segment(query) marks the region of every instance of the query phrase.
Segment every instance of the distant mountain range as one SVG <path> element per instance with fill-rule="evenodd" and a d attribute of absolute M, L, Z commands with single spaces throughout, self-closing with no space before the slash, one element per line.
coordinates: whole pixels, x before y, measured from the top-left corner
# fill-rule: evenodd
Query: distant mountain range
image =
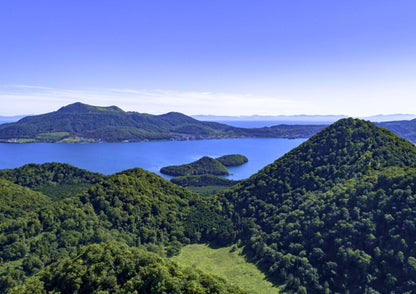
<path fill-rule="evenodd" d="M 167 140 L 189 140 L 227 138 L 308 138 L 343 116 L 311 116 L 307 115 L 289 116 L 252 116 L 246 117 L 202 116 L 194 116 L 206 120 L 229 120 L 232 125 L 235 120 L 257 121 L 262 120 L 280 119 L 282 123 L 274 121 L 277 125 L 257 127 L 242 127 L 238 125 L 233 126 L 213 121 L 204 121 L 176 112 L 172 112 L 160 115 L 124 111 L 117 106 L 103 107 L 89 105 L 77 102 L 63 107 L 54 112 L 38 115 L 24 117 L 16 122 L 0 124 L 0 142 L 14 142 L 18 143 L 37 142 L 61 142 L 65 143 L 84 142 L 129 142 Z M 416 142 L 416 119 L 410 120 L 404 120 L 416 116 L 408 114 L 397 114 L 395 115 L 379 115 L 368 118 L 374 121 L 383 121 L 375 123 L 379 126 L 389 129 L 405 139 Z M 384 121 L 393 118 L 402 120 L 394 121 Z"/>
<path fill-rule="evenodd" d="M 384 122 L 377 123 L 375 124 L 379 126 L 390 130 L 399 136 L 408 140 L 414 143 L 416 143 L 416 119 L 412 119 L 414 120 L 407 121 L 409 120 Z"/>
<path fill-rule="evenodd" d="M 27 115 L 18 115 L 14 116 L 0 116 L 0 124 L 15 122 L 26 116 Z"/>
<path fill-rule="evenodd" d="M 285 123 L 290 124 L 294 123 L 309 124 L 329 124 L 334 122 L 340 119 L 346 118 L 349 116 L 341 115 L 287 115 L 265 116 L 261 115 L 239 116 L 226 116 L 204 115 L 192 115 L 192 117 L 199 120 L 208 121 L 215 121 L 219 122 L 226 121 L 257 121 L 269 121 Z M 403 120 L 409 120 L 416 119 L 416 115 L 412 114 L 395 114 L 383 115 L 378 115 L 370 116 L 358 118 L 366 120 L 373 122 L 381 122 Z"/>
<path fill-rule="evenodd" d="M 292 138 L 309 137 L 324 127 L 323 125 L 300 126 L 294 125 L 287 125 L 258 128 L 240 128 L 214 122 L 208 122 L 200 121 L 180 113 L 172 112 L 161 115 L 156 115 L 134 112 L 126 112 L 116 106 L 102 107 L 83 104 L 78 102 L 61 108 L 57 111 L 45 114 L 25 117 L 14 123 L 0 124 L 0 140 L 8 142 L 118 142 L 127 141 L 131 142 L 149 140 L 184 140 L 226 138 L 257 137 Z"/>

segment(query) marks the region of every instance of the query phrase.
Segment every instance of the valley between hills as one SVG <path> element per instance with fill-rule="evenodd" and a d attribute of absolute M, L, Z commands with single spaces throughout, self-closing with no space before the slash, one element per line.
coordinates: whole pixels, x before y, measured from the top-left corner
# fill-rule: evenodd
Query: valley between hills
<path fill-rule="evenodd" d="M 107 176 L 60 163 L 29 164 L 16 169 L 0 170 L 0 292 L 5 293 L 251 293 L 249 289 L 226 280 L 226 276 L 204 272 L 192 265 L 192 261 L 184 262 L 181 250 L 191 244 L 205 244 L 215 248 L 231 248 L 259 269 L 267 280 L 282 293 L 412 293 L 416 285 L 416 146 L 387 130 L 359 119 L 342 119 L 320 131 L 302 144 L 250 177 L 212 196 L 203 196 L 139 168 L 127 170 Z M 181 264 L 177 263 L 175 256 L 181 256 Z"/>

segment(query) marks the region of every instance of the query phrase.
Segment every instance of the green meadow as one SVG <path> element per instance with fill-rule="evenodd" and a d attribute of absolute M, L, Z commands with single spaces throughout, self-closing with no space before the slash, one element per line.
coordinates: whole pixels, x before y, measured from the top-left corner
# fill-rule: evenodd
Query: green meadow
<path fill-rule="evenodd" d="M 265 276 L 254 264 L 247 262 L 241 254 L 242 248 L 235 249 L 234 251 L 232 246 L 215 249 L 203 244 L 194 244 L 183 247 L 178 256 L 173 257 L 172 259 L 182 265 L 184 265 L 199 269 L 205 272 L 214 274 L 222 277 L 232 284 L 236 285 L 250 293 L 265 294 L 281 293 L 282 287 L 278 288 L 273 286 L 271 282 L 267 281 Z"/>

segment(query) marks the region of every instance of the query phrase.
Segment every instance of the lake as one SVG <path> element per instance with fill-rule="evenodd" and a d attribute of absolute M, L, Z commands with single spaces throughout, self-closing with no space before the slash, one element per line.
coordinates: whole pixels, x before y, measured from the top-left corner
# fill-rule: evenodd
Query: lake
<path fill-rule="evenodd" d="M 77 167 L 105 174 L 110 174 L 134 167 L 139 167 L 160 175 L 159 171 L 161 167 L 192 162 L 204 156 L 217 157 L 229 154 L 241 154 L 247 157 L 249 162 L 238 167 L 228 168 L 231 175 L 227 178 L 234 179 L 245 179 L 302 143 L 307 139 L 248 138 L 240 139 L 197 140 L 193 141 L 165 141 L 130 143 L 107 143 L 85 144 L 56 144 L 46 143 L 24 144 L 14 144 L 0 143 L 0 169 L 19 167 L 28 163 L 34 163 L 57 162 L 68 163 Z M 161 175 L 166 178 L 170 176 Z"/>

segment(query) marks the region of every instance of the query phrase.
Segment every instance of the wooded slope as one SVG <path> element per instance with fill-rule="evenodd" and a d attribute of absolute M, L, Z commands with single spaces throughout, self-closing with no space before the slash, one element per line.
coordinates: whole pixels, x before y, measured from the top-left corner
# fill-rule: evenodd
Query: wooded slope
<path fill-rule="evenodd" d="M 416 147 L 386 130 L 361 120 L 343 119 L 325 129 L 295 149 L 232 189 L 219 196 L 223 201 L 225 210 L 239 229 L 238 237 L 249 255 L 261 264 L 274 281 L 287 284 L 288 288 L 303 293 L 345 292 L 356 293 L 410 293 L 416 284 Z"/>

